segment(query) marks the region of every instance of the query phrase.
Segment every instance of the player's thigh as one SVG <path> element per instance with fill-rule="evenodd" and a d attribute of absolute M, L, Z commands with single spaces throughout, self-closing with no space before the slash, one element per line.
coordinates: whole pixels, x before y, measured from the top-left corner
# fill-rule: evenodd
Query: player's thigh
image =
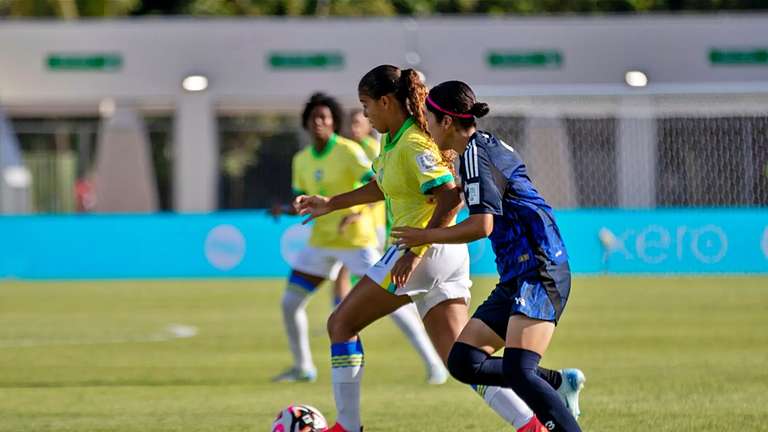
<path fill-rule="evenodd" d="M 441 358 L 446 362 L 451 349 L 457 339 L 466 325 L 468 320 L 468 304 L 464 298 L 452 298 L 444 301 L 436 305 L 429 310 L 423 318 L 423 322 L 432 342 Z"/>
<path fill-rule="evenodd" d="M 504 346 L 508 322 L 514 303 L 515 290 L 507 285 L 498 284 L 480 305 L 474 313 L 470 322 L 461 337 L 461 341 L 482 349 L 488 351 L 494 348 L 500 348 Z"/>
<path fill-rule="evenodd" d="M 555 327 L 561 316 L 567 302 L 570 291 L 570 271 L 567 263 L 553 265 L 546 265 L 518 277 L 515 282 L 516 290 L 514 294 L 511 310 L 506 332 L 506 347 L 521 348 L 533 351 L 543 355 L 550 343 Z"/>
<path fill-rule="evenodd" d="M 410 301 L 409 296 L 398 296 L 390 293 L 377 284 L 367 276 L 361 279 L 334 311 L 328 321 L 328 331 L 333 343 L 343 342 L 352 338 L 363 329 L 380 318 L 393 312 Z"/>
<path fill-rule="evenodd" d="M 463 303 L 468 307 L 471 297 L 470 288 L 472 284 L 469 275 L 469 258 L 466 245 L 433 245 L 427 252 L 404 288 L 411 296 L 421 316 L 425 317 L 432 308 L 448 300 L 457 300 L 459 304 Z"/>
<path fill-rule="evenodd" d="M 543 356 L 547 349 L 551 341 L 555 328 L 554 322 L 535 319 L 522 315 L 512 315 L 509 319 L 507 329 L 507 334 L 505 346 L 509 348 L 520 348 L 535 352 Z"/>
<path fill-rule="evenodd" d="M 505 344 L 505 340 L 501 337 L 484 322 L 472 317 L 464 328 L 458 338 L 457 342 L 461 342 L 472 346 L 482 350 L 490 355 L 502 348 Z"/>

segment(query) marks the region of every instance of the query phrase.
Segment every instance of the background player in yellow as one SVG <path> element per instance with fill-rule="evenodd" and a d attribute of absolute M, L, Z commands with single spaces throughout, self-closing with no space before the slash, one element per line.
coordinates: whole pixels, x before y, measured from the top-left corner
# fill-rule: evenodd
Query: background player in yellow
<path fill-rule="evenodd" d="M 313 381 L 317 376 L 310 352 L 306 308 L 309 297 L 323 280 L 336 278 L 338 270 L 343 264 L 353 275 L 362 276 L 381 256 L 370 209 L 366 204 L 348 208 L 314 224 L 309 243 L 299 254 L 294 264 L 282 302 L 284 323 L 295 365 L 274 378 L 278 381 Z M 363 185 L 372 178 L 371 162 L 356 143 L 338 135 L 342 120 L 342 110 L 336 99 L 321 93 L 313 95 L 304 107 L 302 121 L 312 140 L 312 144 L 295 155 L 293 162 L 293 189 L 296 194 L 337 194 Z M 447 372 L 424 330 L 413 306 L 398 309 L 390 315 L 408 337 L 426 363 L 429 383 L 443 383 L 447 378 Z"/>
<path fill-rule="evenodd" d="M 380 142 L 372 136 L 373 130 L 370 122 L 365 116 L 363 110 L 358 108 L 351 111 L 350 118 L 350 126 L 351 138 L 358 143 L 371 161 L 377 159 L 380 153 Z M 370 204 L 381 249 L 386 243 L 387 230 L 386 209 L 384 201 Z"/>
<path fill-rule="evenodd" d="M 350 123 L 349 130 L 351 139 L 358 143 L 368 158 L 372 161 L 378 157 L 380 152 L 380 145 L 377 139 L 372 136 L 373 129 L 369 121 L 364 115 L 362 109 L 357 108 L 352 110 L 349 117 Z M 373 203 L 369 205 L 373 219 L 380 250 L 383 250 L 386 239 L 387 225 L 385 203 L 381 202 Z M 348 293 L 354 280 L 350 276 L 349 270 L 342 266 L 334 283 L 334 304 L 338 305 L 343 297 Z M 351 218 L 344 221 L 349 222 Z"/>

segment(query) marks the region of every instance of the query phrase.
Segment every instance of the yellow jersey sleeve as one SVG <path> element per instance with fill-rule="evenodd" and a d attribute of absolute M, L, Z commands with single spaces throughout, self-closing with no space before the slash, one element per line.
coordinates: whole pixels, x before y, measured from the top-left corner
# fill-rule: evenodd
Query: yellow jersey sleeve
<path fill-rule="evenodd" d="M 368 136 L 361 140 L 360 144 L 363 150 L 371 161 L 375 160 L 379 156 L 380 150 L 380 144 L 377 140 L 372 137 Z"/>
<path fill-rule="evenodd" d="M 429 194 L 434 188 L 450 182 L 454 182 L 454 177 L 444 162 L 435 145 L 424 138 L 423 139 L 413 140 L 413 144 L 407 147 L 403 155 L 404 159 L 402 163 L 406 164 L 407 170 L 414 173 L 418 182 L 420 190 L 422 194 Z"/>
<path fill-rule="evenodd" d="M 348 150 L 344 152 L 344 157 L 341 162 L 348 170 L 353 178 L 349 179 L 354 183 L 358 182 L 363 184 L 369 182 L 373 177 L 373 173 L 371 168 L 372 162 L 361 148 L 355 143 L 350 141 L 350 144 L 344 147 Z"/>
<path fill-rule="evenodd" d="M 302 153 L 300 152 L 293 156 L 292 165 L 292 187 L 294 195 L 299 195 L 306 194 L 308 189 L 306 184 L 304 184 L 302 173 L 306 170 L 302 161 Z"/>

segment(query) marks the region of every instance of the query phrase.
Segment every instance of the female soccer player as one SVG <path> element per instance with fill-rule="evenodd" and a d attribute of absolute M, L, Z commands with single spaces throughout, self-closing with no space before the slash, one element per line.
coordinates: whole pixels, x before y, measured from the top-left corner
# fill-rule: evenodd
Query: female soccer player
<path fill-rule="evenodd" d="M 370 122 L 365 116 L 363 110 L 358 108 L 351 111 L 350 116 L 350 126 L 351 138 L 359 144 L 370 160 L 374 161 L 380 155 L 380 144 L 376 139 L 372 137 L 372 127 Z M 382 248 L 386 246 L 387 232 L 386 207 L 383 201 L 371 204 L 371 209 L 375 224 L 379 241 Z"/>
<path fill-rule="evenodd" d="M 357 108 L 350 111 L 350 138 L 358 143 L 366 154 L 373 162 L 380 154 L 380 144 L 372 135 L 372 127 L 369 121 L 366 117 L 362 109 Z"/>
<path fill-rule="evenodd" d="M 316 369 L 312 361 L 307 326 L 306 305 L 310 296 L 322 281 L 332 278 L 342 262 L 355 276 L 362 276 L 381 256 L 372 217 L 368 206 L 354 206 L 315 223 L 308 246 L 299 253 L 282 300 L 284 323 L 294 361 L 294 366 L 273 379 L 277 381 L 313 381 L 316 377 Z M 370 161 L 356 143 L 337 135 L 342 119 L 342 109 L 334 98 L 319 93 L 312 96 L 305 106 L 302 116 L 303 124 L 312 137 L 312 145 L 298 153 L 293 159 L 293 187 L 297 194 L 310 193 L 334 194 L 362 185 L 372 177 Z M 392 318 L 408 337 L 426 364 L 429 383 L 442 384 L 447 378 L 447 371 L 432 345 L 414 307 L 393 310 Z"/>
<path fill-rule="evenodd" d="M 469 281 L 469 260 L 466 244 L 433 244 L 406 249 L 390 247 L 379 262 L 371 268 L 329 318 L 328 329 L 331 342 L 332 381 L 338 415 L 337 422 L 330 431 L 360 431 L 360 384 L 363 368 L 363 349 L 358 333 L 374 321 L 409 302 L 415 303 L 431 338 L 442 358 L 447 359 L 451 348 L 468 319 Z M 362 204 L 385 200 L 389 217 L 394 224 L 433 228 L 451 225 L 461 204 L 450 166 L 427 134 L 424 107 L 427 92 L 416 71 L 409 69 L 403 71 L 393 66 L 383 65 L 373 69 L 362 78 L 358 86 L 359 98 L 373 127 L 383 134 L 382 153 L 374 163 L 375 180 L 358 189 L 329 198 L 322 196 L 299 196 L 294 203 L 299 214 L 310 215 L 308 221 L 332 212 Z M 483 387 L 484 399 L 496 412 L 517 428 L 532 428 L 537 423 L 530 409 L 509 389 Z"/>
<path fill-rule="evenodd" d="M 476 129 L 475 118 L 485 116 L 489 111 L 487 104 L 477 102 L 470 87 L 461 81 L 449 81 L 434 87 L 427 97 L 429 131 L 441 149 L 455 151 L 461 155 L 461 171 L 465 199 L 470 215 L 468 219 L 451 227 L 399 227 L 392 229 L 397 244 L 411 248 L 433 243 L 462 244 L 490 236 L 501 280 L 486 301 L 480 306 L 452 349 L 448 363 L 449 371 L 459 380 L 473 384 L 499 384 L 505 381 L 531 408 L 549 431 L 581 431 L 574 417 L 558 394 L 537 372 L 539 361 L 549 345 L 556 325 L 567 302 L 570 290 L 570 274 L 567 253 L 550 207 L 534 188 L 519 154 L 500 139 Z M 577 396 L 585 378 L 578 370 L 563 374 L 573 390 L 570 396 L 572 408 L 578 413 Z M 498 378 L 499 360 L 488 356 L 499 347 L 503 338 L 505 349 L 501 366 L 504 380 Z M 476 342 L 485 338 L 488 351 L 478 350 Z"/>

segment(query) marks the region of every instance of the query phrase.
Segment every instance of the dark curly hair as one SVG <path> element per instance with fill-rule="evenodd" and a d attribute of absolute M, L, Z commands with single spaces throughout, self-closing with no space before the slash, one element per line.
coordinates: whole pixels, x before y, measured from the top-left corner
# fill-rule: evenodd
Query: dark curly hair
<path fill-rule="evenodd" d="M 343 109 L 339 102 L 333 97 L 321 92 L 317 92 L 312 95 L 305 105 L 302 114 L 302 127 L 306 129 L 310 115 L 313 109 L 319 106 L 325 106 L 330 110 L 334 124 L 334 132 L 339 133 L 342 127 L 343 119 Z"/>

